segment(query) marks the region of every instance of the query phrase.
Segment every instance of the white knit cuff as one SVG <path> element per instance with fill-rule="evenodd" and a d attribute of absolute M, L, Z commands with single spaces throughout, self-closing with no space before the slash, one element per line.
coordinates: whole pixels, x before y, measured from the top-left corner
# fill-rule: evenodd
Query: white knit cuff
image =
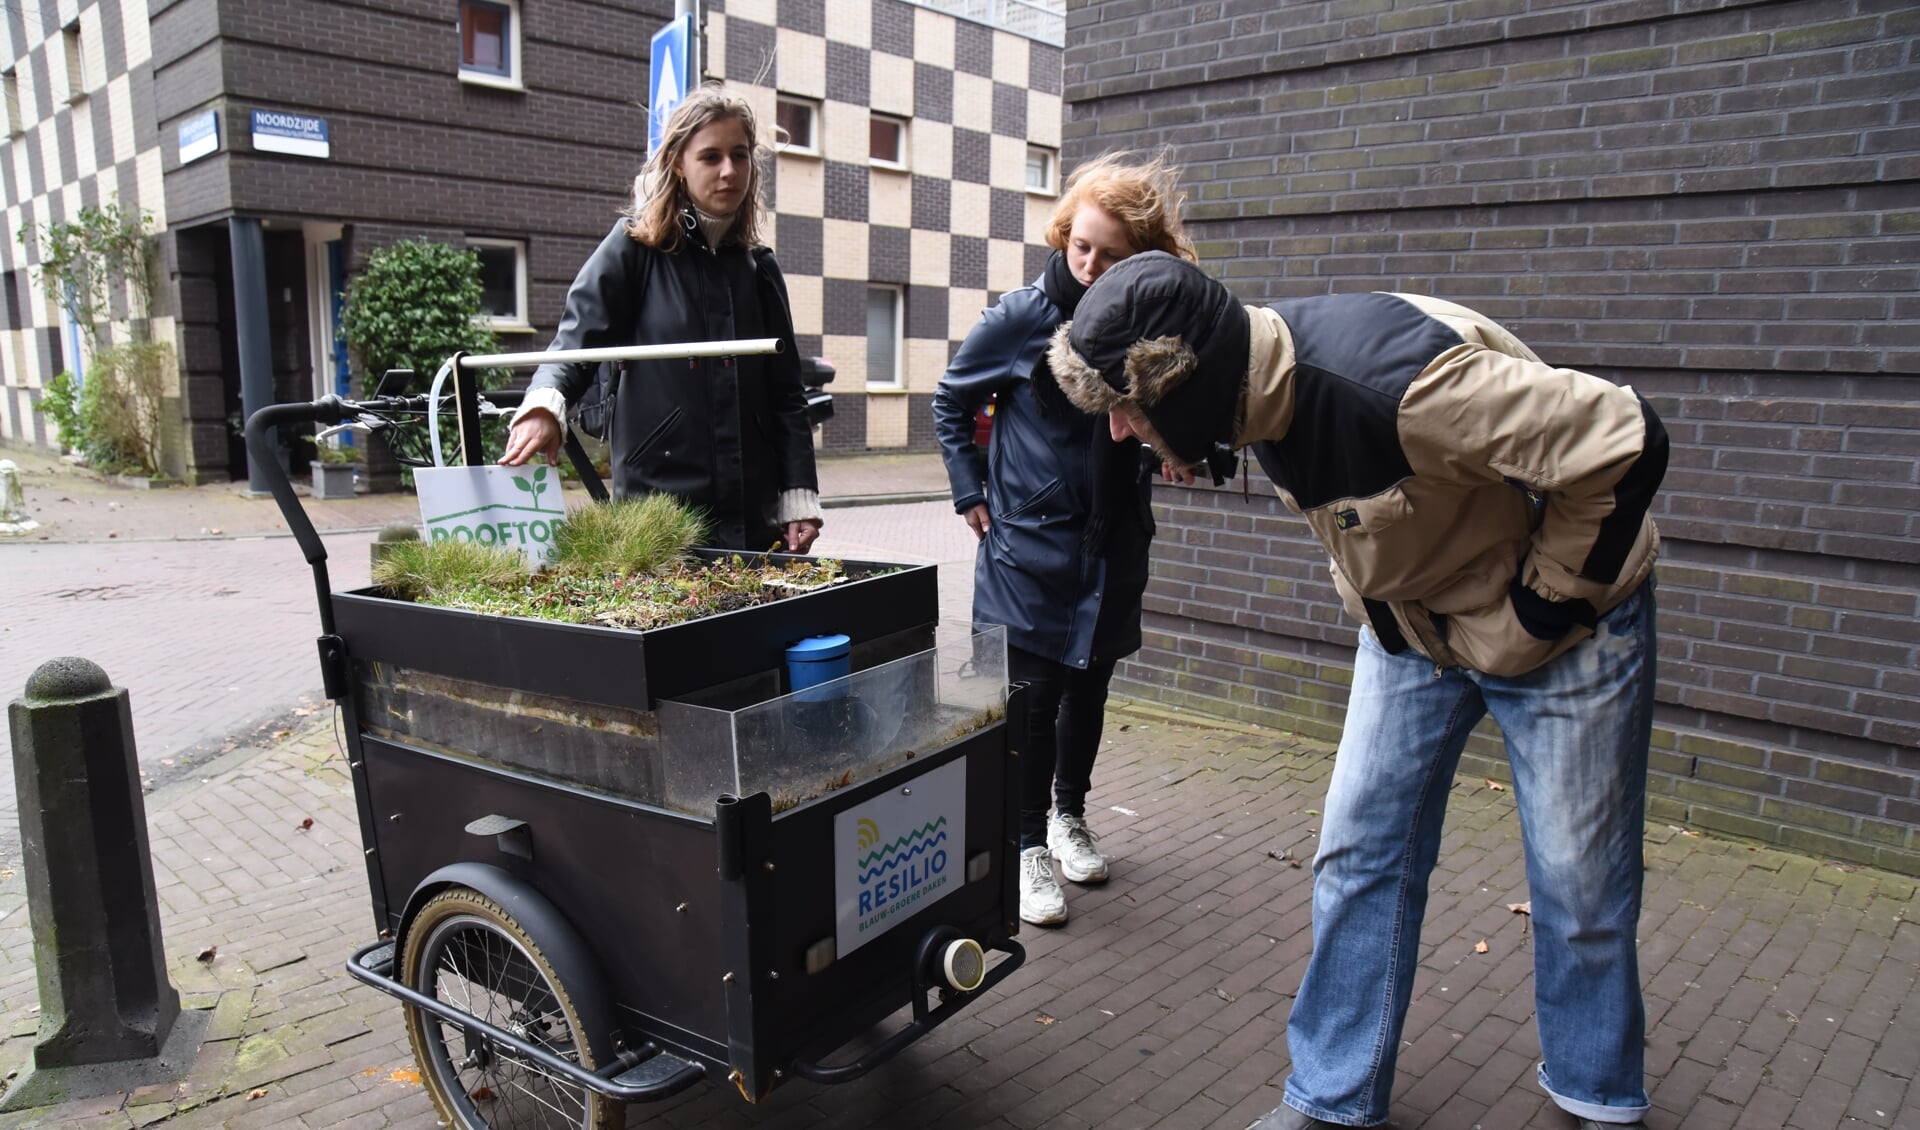
<path fill-rule="evenodd" d="M 777 519 L 782 524 L 802 520 L 821 521 L 818 491 L 809 489 L 797 488 L 780 492 L 777 504 Z"/>
<path fill-rule="evenodd" d="M 536 409 L 543 409 L 551 413 L 556 422 L 564 422 L 567 417 L 567 406 L 563 394 L 557 389 L 549 387 L 528 390 L 525 394 L 520 407 L 514 415 L 512 422 L 516 424 L 530 411 Z"/>

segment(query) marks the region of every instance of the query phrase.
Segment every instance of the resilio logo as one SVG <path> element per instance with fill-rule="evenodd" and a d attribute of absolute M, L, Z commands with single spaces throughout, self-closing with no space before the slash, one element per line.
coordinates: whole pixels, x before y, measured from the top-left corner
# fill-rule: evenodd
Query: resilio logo
<path fill-rule="evenodd" d="M 967 832 L 967 761 L 955 760 L 920 773 L 904 785 L 874 795 L 833 815 L 832 845 L 836 944 L 841 957 L 915 918 L 966 886 Z"/>
<path fill-rule="evenodd" d="M 855 829 L 860 849 L 856 856 L 858 911 L 863 929 L 888 920 L 950 882 L 947 817 L 943 815 L 882 845 L 880 827 L 871 820 L 861 819 Z"/>

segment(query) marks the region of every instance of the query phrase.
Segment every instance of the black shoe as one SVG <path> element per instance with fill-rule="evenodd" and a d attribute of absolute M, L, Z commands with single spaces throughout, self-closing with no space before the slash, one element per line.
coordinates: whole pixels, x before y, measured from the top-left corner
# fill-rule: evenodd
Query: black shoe
<path fill-rule="evenodd" d="M 1349 1130 L 1336 1124 L 1319 1119 L 1283 1104 L 1250 1125 L 1246 1130 Z"/>

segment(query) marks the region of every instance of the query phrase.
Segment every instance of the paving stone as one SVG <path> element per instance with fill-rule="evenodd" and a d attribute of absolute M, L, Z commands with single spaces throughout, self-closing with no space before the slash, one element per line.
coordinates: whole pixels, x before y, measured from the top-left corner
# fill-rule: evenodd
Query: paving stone
<path fill-rule="evenodd" d="M 1323 747 L 1157 723 L 1108 735 L 1091 811 L 1124 807 L 1142 815 L 1095 820 L 1118 865 L 1107 887 L 1069 889 L 1073 918 L 1062 931 L 1023 931 L 1032 958 L 1016 979 L 861 1081 L 833 1088 L 793 1081 L 755 1108 L 722 1087 L 705 1087 L 634 1114 L 671 1128 L 892 1126 L 909 1109 L 915 1130 L 1240 1127 L 1275 1106 L 1288 1068 L 1285 1021 L 1310 949 L 1311 856 L 1329 760 Z M 166 1126 L 430 1126 L 435 1120 L 422 1085 L 391 1076 L 412 1066 L 395 1003 L 345 977 L 343 954 L 372 935 L 352 797 L 339 778 L 329 719 L 314 717 L 306 729 L 151 807 L 170 967 L 215 1005 L 214 1033 L 177 1098 L 42 1112 L 74 1126 L 134 1126 L 133 1111 L 167 1112 Z M 1647 1057 L 1654 1127 L 1920 1125 L 1911 1079 L 1920 1059 L 1920 1009 L 1912 1005 L 1920 941 L 1912 885 L 1864 868 L 1851 871 L 1653 829 L 1641 950 L 1651 1024 Z M 1391 1113 L 1399 1126 L 1565 1128 L 1536 1085 L 1530 923 L 1505 907 L 1526 897 L 1512 797 L 1463 782 L 1451 791 L 1445 850 L 1437 866 Z M 35 989 L 23 914 L 0 918 L 0 1018 L 30 1038 Z M 259 862 L 246 881 L 222 881 L 232 855 Z M 333 838 L 290 832 L 292 812 L 310 815 Z M 17 881 L 0 885 L 0 915 L 19 903 Z M 191 960 L 210 941 L 221 947 L 210 967 Z M 1294 852 L 1302 868 L 1266 856 L 1268 849 Z M 0 1045 L 0 1059 L 32 1044 L 16 1038 Z"/>

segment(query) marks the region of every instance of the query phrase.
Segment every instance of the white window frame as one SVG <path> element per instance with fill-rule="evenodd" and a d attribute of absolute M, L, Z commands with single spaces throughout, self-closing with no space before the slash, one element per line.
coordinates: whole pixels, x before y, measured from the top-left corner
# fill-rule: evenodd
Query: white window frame
<path fill-rule="evenodd" d="M 904 329 L 905 315 L 905 288 L 896 284 L 871 284 L 867 286 L 869 323 L 869 344 L 867 388 L 878 390 L 897 390 L 903 388 L 905 383 Z M 894 372 L 883 378 L 876 378 L 871 368 L 871 324 L 870 320 L 872 297 L 877 292 L 888 293 L 892 298 L 892 345 Z"/>
<path fill-rule="evenodd" d="M 458 76 L 461 83 L 515 91 L 525 91 L 522 45 L 520 0 L 457 0 L 456 17 L 456 37 L 460 45 L 457 49 Z M 457 27 L 468 3 L 506 9 L 507 23 L 505 48 L 507 52 L 507 72 L 502 74 L 489 70 L 471 67 L 465 62 L 464 29 Z"/>
<path fill-rule="evenodd" d="M 872 167 L 891 170 L 906 170 L 910 167 L 909 128 L 908 120 L 897 116 L 876 112 L 869 112 L 869 163 Z M 891 123 L 897 127 L 899 160 L 891 161 L 872 156 L 871 132 L 874 124 L 879 122 Z"/>
<path fill-rule="evenodd" d="M 1027 148 L 1027 159 L 1030 164 L 1035 156 L 1039 156 L 1045 163 L 1045 179 L 1043 185 L 1026 184 L 1025 189 L 1029 194 L 1052 197 L 1058 195 L 1058 170 L 1059 166 L 1058 151 L 1048 147 L 1030 144 Z"/>
<path fill-rule="evenodd" d="M 822 109 L 820 101 L 802 96 L 781 93 L 777 95 L 775 122 L 778 130 L 779 109 L 788 106 L 795 106 L 804 109 L 809 117 L 811 129 L 811 143 L 803 145 L 792 141 L 790 137 L 777 143 L 777 153 L 816 157 L 822 156 Z"/>
<path fill-rule="evenodd" d="M 504 248 L 512 251 L 514 258 L 515 282 L 515 305 L 518 315 L 497 315 L 483 314 L 476 316 L 477 323 L 499 331 L 530 330 L 531 326 L 528 316 L 528 255 L 525 240 L 470 236 L 466 240 L 468 246 L 475 248 Z"/>
<path fill-rule="evenodd" d="M 88 77 L 85 59 L 85 48 L 80 21 L 76 19 L 62 28 L 62 35 L 67 73 L 67 101 L 71 103 L 80 101 L 87 96 Z"/>

